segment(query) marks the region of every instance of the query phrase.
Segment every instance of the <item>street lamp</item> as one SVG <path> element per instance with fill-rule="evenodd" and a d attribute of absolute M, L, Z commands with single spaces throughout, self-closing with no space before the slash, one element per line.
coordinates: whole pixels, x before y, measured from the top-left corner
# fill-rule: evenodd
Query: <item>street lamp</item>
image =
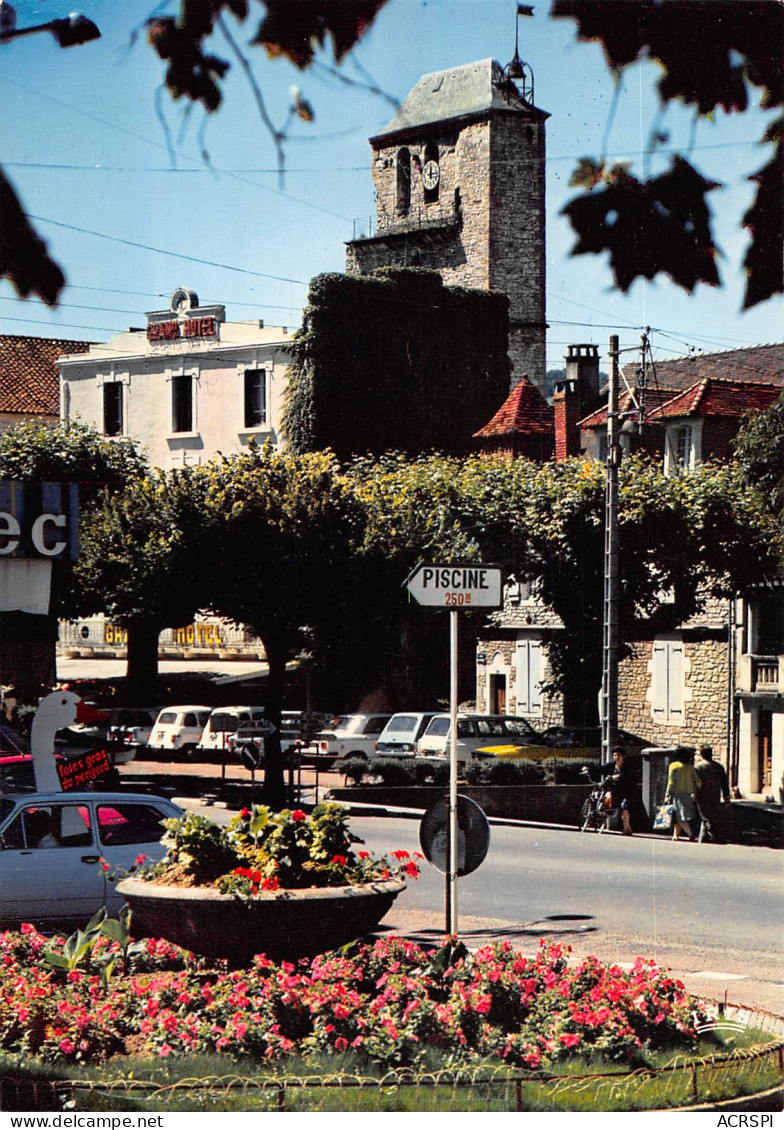
<path fill-rule="evenodd" d="M 75 12 L 66 17 L 52 20 L 45 23 L 18 29 L 16 25 L 17 14 L 12 5 L 5 0 L 0 0 L 0 45 L 20 37 L 46 31 L 51 32 L 61 48 L 82 44 L 101 37 L 97 26 L 81 13 Z"/>

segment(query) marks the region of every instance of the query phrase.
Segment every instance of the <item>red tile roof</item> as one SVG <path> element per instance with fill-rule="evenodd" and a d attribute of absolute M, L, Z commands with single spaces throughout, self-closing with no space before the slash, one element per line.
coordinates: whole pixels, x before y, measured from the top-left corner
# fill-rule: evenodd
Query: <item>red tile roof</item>
<path fill-rule="evenodd" d="M 697 354 L 668 361 L 656 361 L 651 383 L 664 387 L 678 389 L 690 388 L 703 379 L 716 377 L 741 382 L 776 384 L 780 388 L 784 382 L 784 342 L 741 349 L 705 354 Z M 638 364 L 623 367 L 625 374 L 630 381 L 635 379 Z"/>
<path fill-rule="evenodd" d="M 661 405 L 677 394 L 677 389 L 656 387 L 658 388 L 647 388 L 645 394 L 645 409 L 646 415 L 652 414 L 654 410 L 658 410 Z M 578 421 L 578 427 L 583 428 L 607 427 L 607 406 L 603 405 L 588 416 Z M 640 389 L 635 387 L 631 392 L 625 388 L 619 393 L 619 412 L 635 411 L 639 403 Z M 632 391 L 634 395 L 632 399 Z"/>
<path fill-rule="evenodd" d="M 87 352 L 92 343 L 88 342 L 0 334 L 0 412 L 33 415 L 59 416 L 60 394 L 60 383 L 56 359 L 62 355 Z"/>
<path fill-rule="evenodd" d="M 773 384 L 709 378 L 703 380 L 673 397 L 646 414 L 650 420 L 691 416 L 724 416 L 738 418 L 746 410 L 765 410 L 778 399 L 782 391 L 781 387 Z"/>
<path fill-rule="evenodd" d="M 486 425 L 474 434 L 474 438 L 487 438 L 517 434 L 552 433 L 554 429 L 554 419 L 552 406 L 548 405 L 536 387 L 523 375 L 499 410 Z"/>

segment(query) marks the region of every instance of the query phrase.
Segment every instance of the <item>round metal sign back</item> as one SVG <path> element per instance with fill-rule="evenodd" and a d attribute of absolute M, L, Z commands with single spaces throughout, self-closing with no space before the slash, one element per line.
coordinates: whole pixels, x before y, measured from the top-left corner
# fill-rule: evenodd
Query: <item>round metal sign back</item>
<path fill-rule="evenodd" d="M 490 828 L 486 815 L 476 802 L 464 796 L 457 796 L 458 853 L 458 876 L 464 876 L 476 870 L 486 857 L 490 840 Z M 443 798 L 437 801 L 427 810 L 420 824 L 420 845 L 424 855 L 435 868 L 443 873 L 448 872 L 447 844 L 449 817 L 448 802 Z"/>

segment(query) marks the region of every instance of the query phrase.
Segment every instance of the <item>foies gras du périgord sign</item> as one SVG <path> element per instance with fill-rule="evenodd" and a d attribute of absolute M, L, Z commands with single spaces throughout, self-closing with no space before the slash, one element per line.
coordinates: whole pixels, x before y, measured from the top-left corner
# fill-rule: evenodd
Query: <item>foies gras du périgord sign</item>
<path fill-rule="evenodd" d="M 475 565 L 448 565 L 422 564 L 415 568 L 404 584 L 411 595 L 421 605 L 453 609 L 480 607 L 498 607 L 501 602 L 501 569 L 493 566 Z"/>

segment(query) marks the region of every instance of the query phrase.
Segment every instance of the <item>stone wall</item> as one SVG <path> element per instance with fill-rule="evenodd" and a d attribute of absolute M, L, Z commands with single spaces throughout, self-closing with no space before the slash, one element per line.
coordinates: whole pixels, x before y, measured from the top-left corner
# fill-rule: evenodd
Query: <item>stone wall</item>
<path fill-rule="evenodd" d="M 352 241 L 347 248 L 346 272 L 364 274 L 384 265 L 418 266 L 440 270 L 446 284 L 503 291 L 510 300 L 510 357 L 512 361 L 511 388 L 524 372 L 543 392 L 545 385 L 545 256 L 544 173 L 545 127 L 542 119 L 513 113 L 497 113 L 488 121 L 475 121 L 459 127 L 452 123 L 435 126 L 424 136 L 374 149 L 373 176 L 377 207 L 377 235 Z M 397 197 L 397 160 L 400 149 L 407 148 L 415 168 L 424 164 L 426 146 L 437 145 L 440 176 L 437 200 L 426 199 L 421 175 L 412 174 L 409 208 L 401 215 Z"/>
<path fill-rule="evenodd" d="M 726 640 L 718 638 L 689 639 L 687 635 L 684 639 L 685 664 L 684 725 L 660 724 L 653 719 L 651 701 L 651 640 L 631 644 L 631 656 L 620 663 L 619 670 L 619 726 L 651 741 L 652 745 L 663 747 L 682 745 L 698 746 L 704 743 L 712 744 L 716 758 L 726 765 L 728 757 L 727 734 L 727 674 L 728 652 Z"/>
<path fill-rule="evenodd" d="M 507 677 L 506 693 L 507 695 L 506 714 L 525 717 L 536 730 L 542 730 L 551 725 L 560 724 L 563 719 L 563 696 L 559 694 L 542 694 L 542 713 L 533 714 L 518 710 L 517 697 L 516 638 L 482 638 L 479 645 L 486 658 L 485 662 L 477 665 L 476 708 L 478 712 L 490 712 L 489 691 L 489 675 L 493 673 L 493 657 L 499 653 L 503 657 L 504 671 Z M 543 647 L 543 657 L 547 654 Z"/>

